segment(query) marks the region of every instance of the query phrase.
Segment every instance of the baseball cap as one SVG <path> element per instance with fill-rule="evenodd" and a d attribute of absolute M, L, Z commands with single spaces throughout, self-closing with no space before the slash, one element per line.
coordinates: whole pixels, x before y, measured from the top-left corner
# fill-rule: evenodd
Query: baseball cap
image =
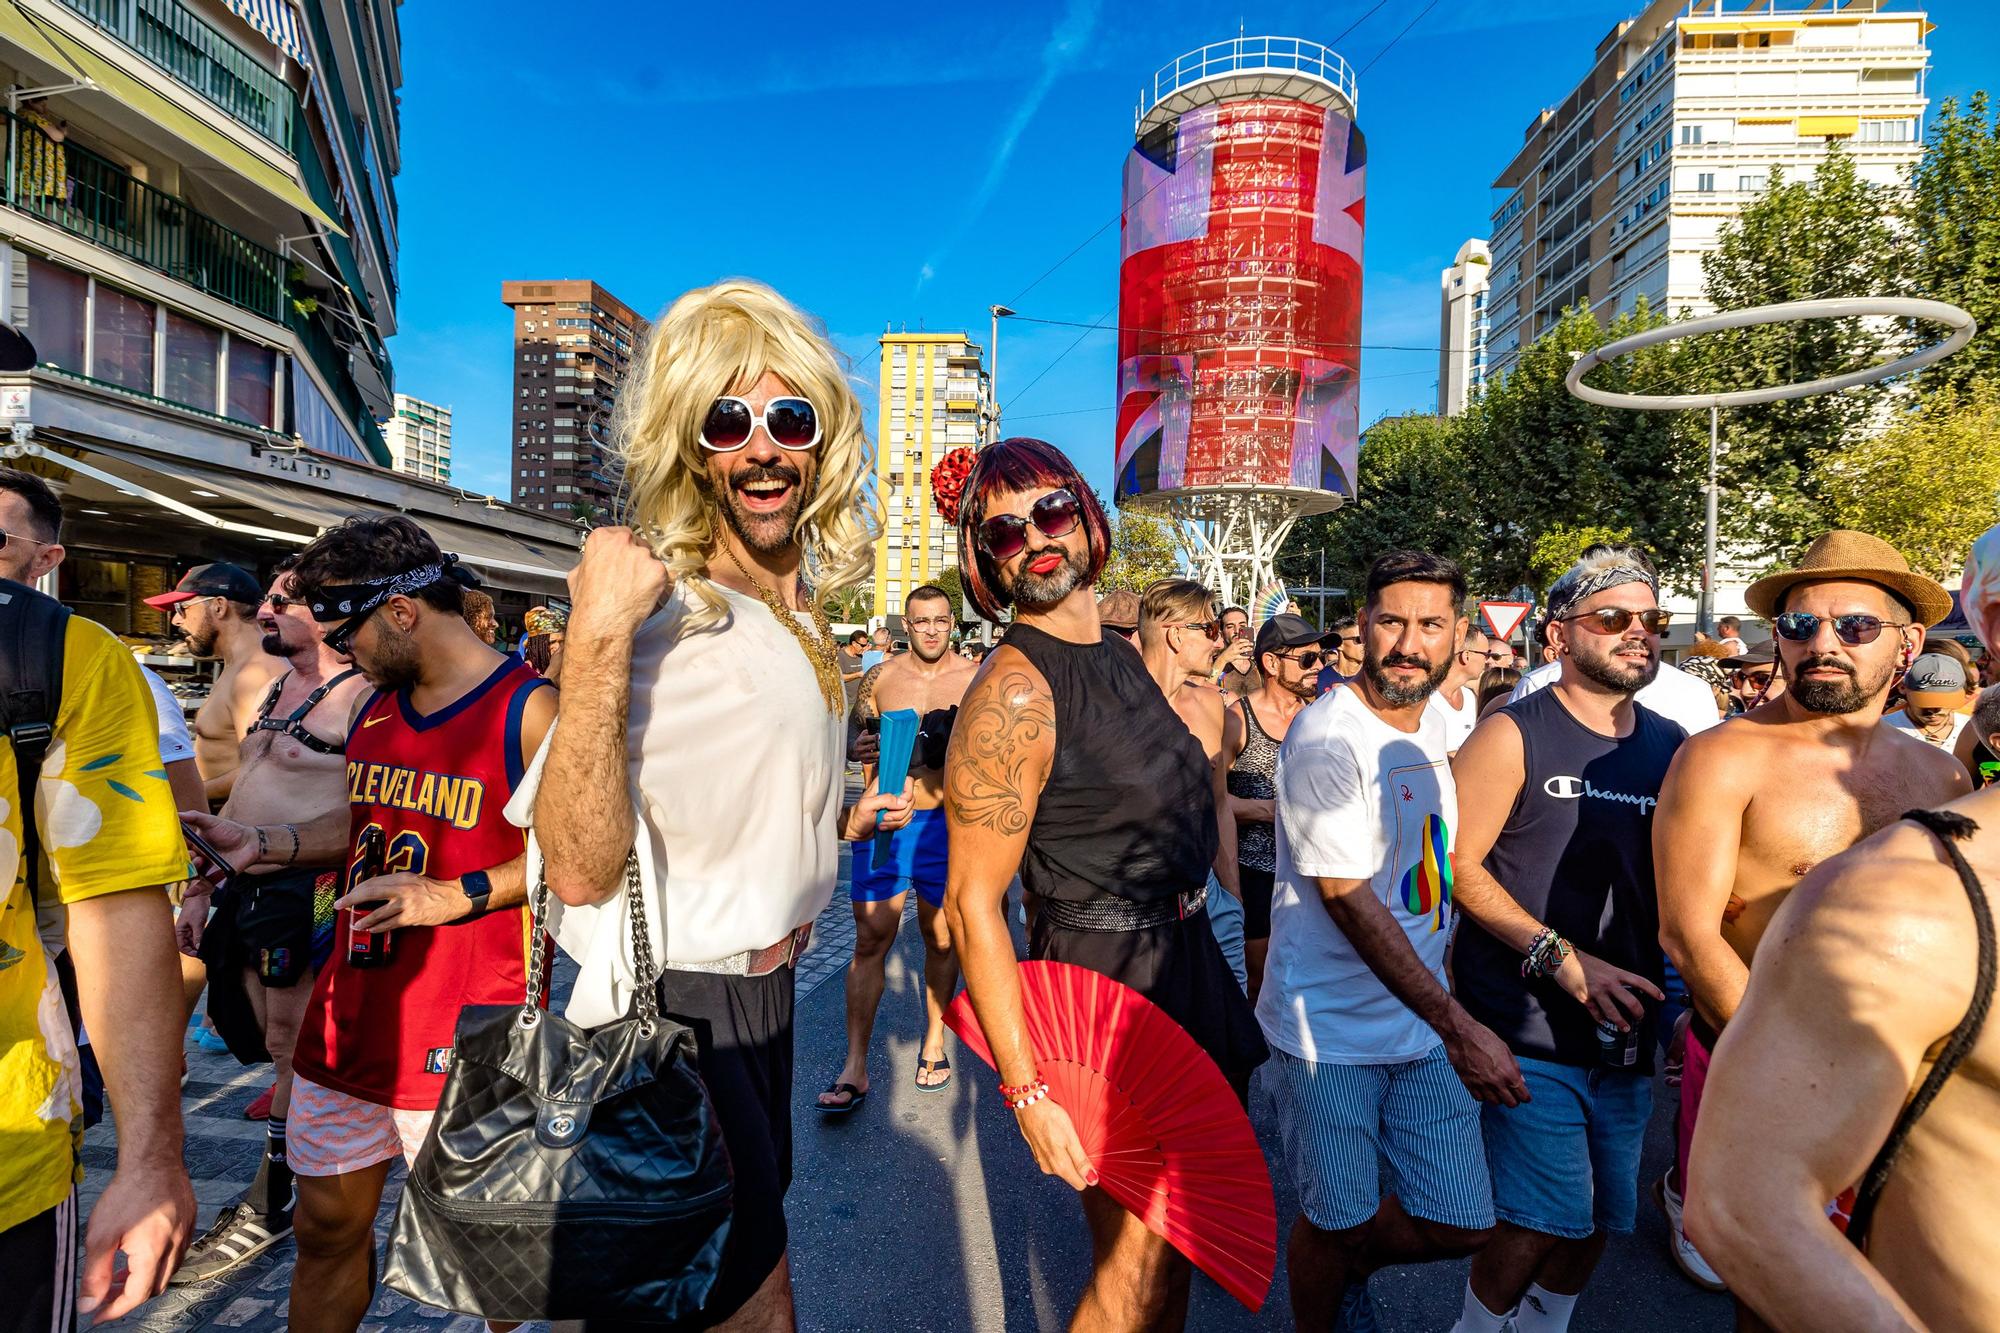
<path fill-rule="evenodd" d="M 147 605 L 164 610 L 182 602 L 202 597 L 219 596 L 238 603 L 257 604 L 264 595 L 264 589 L 249 572 L 234 564 L 223 562 L 215 562 L 194 567 L 187 572 L 172 591 L 144 599 Z"/>
<path fill-rule="evenodd" d="M 1301 617 L 1289 614 L 1279 614 L 1265 621 L 1256 634 L 1253 651 L 1259 660 L 1266 652 L 1279 652 L 1311 644 L 1330 646 L 1338 640 L 1334 632 L 1317 629 Z"/>
<path fill-rule="evenodd" d="M 1101 625 L 1115 629 L 1132 631 L 1137 629 L 1140 617 L 1141 604 L 1138 595 L 1132 591 L 1120 589 L 1109 592 L 1100 597 L 1097 604 Z"/>
<path fill-rule="evenodd" d="M 1937 707 L 1956 708 L 1966 700 L 1967 684 L 1963 666 L 1954 658 L 1942 653 L 1925 653 L 1915 659 L 1904 679 L 1905 696 L 1920 707 Z"/>

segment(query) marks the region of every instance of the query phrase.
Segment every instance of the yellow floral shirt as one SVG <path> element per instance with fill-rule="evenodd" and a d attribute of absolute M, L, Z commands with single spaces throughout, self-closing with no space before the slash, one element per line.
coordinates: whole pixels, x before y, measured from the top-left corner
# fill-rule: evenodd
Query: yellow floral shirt
<path fill-rule="evenodd" d="M 72 615 L 66 632 L 63 693 L 38 787 L 36 815 L 46 869 L 40 891 L 70 904 L 111 893 L 172 883 L 186 877 L 186 850 L 158 746 L 155 700 L 130 652 L 102 626 Z M 23 864 L 19 781 L 12 745 L 0 735 L 0 935 L 0 1144 L 0 1232 L 56 1206 L 78 1177 L 75 1135 L 80 1132 L 80 1076 L 71 1031 L 53 969 L 46 962 Z"/>

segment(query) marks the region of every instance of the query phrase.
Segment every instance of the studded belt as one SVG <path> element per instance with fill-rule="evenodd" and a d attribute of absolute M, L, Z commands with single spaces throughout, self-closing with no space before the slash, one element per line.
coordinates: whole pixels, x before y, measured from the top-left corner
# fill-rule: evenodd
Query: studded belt
<path fill-rule="evenodd" d="M 806 950 L 813 928 L 813 922 L 807 922 L 777 942 L 760 949 L 744 951 L 721 959 L 697 962 L 669 962 L 662 965 L 662 970 L 670 971 L 754 977 L 766 975 L 781 967 L 791 965 Z"/>
<path fill-rule="evenodd" d="M 1208 888 L 1204 885 L 1161 902 L 1141 904 L 1110 896 L 1081 902 L 1043 897 L 1037 912 L 1052 925 L 1067 930 L 1091 932 L 1118 932 L 1154 927 L 1194 916 L 1204 911 Z"/>

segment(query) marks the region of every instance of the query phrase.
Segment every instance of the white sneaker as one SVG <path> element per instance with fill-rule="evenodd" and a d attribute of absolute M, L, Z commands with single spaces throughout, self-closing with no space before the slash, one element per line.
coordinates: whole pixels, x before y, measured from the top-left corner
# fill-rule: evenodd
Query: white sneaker
<path fill-rule="evenodd" d="M 1703 1258 L 1685 1233 L 1683 1223 L 1683 1198 L 1670 1186 L 1670 1171 L 1655 1182 L 1653 1193 L 1668 1222 L 1672 1255 L 1686 1277 L 1700 1287 L 1713 1292 L 1728 1291 L 1726 1284 Z"/>

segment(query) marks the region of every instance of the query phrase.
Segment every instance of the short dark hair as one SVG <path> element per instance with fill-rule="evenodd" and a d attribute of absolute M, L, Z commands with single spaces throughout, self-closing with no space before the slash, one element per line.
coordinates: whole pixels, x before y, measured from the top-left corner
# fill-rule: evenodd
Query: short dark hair
<path fill-rule="evenodd" d="M 908 594 L 904 603 L 906 616 L 909 606 L 920 600 L 936 599 L 945 601 L 952 611 L 955 619 L 956 605 L 948 592 L 939 586 L 928 583 L 917 587 Z"/>
<path fill-rule="evenodd" d="M 1741 625 L 1739 618 L 1734 616 L 1721 616 L 1717 622 L 1718 629 L 1735 630 L 1740 629 Z"/>
<path fill-rule="evenodd" d="M 1242 615 L 1248 620 L 1248 613 L 1243 607 L 1237 606 L 1226 606 L 1217 615 L 1218 620 L 1225 618 L 1232 613 Z"/>
<path fill-rule="evenodd" d="M 300 553 L 294 576 L 301 595 L 309 598 L 320 589 L 331 586 L 377 580 L 439 562 L 443 556 L 435 542 L 423 528 L 406 516 L 351 518 L 324 533 Z M 440 611 L 463 616 L 465 586 L 448 569 L 444 575 L 410 594 Z"/>
<path fill-rule="evenodd" d="M 857 643 L 864 643 L 868 641 L 868 636 L 867 632 L 858 629 L 850 633 L 846 641 L 850 646 Z"/>
<path fill-rule="evenodd" d="M 61 503 L 45 480 L 33 474 L 14 468 L 0 467 L 0 492 L 10 492 L 21 496 L 28 507 L 33 533 L 24 535 L 51 544 L 59 541 L 64 515 Z"/>
<path fill-rule="evenodd" d="M 1334 620 L 1329 627 L 1330 632 L 1337 634 L 1345 630 L 1356 628 L 1358 624 L 1358 618 L 1353 615 L 1342 615 Z"/>
<path fill-rule="evenodd" d="M 1450 588 L 1454 610 L 1465 600 L 1467 589 L 1466 576 L 1455 561 L 1426 552 L 1411 550 L 1391 551 L 1378 558 L 1368 570 L 1365 587 L 1364 606 L 1372 610 L 1378 603 L 1382 591 L 1392 585 L 1404 582 L 1424 582 Z"/>

